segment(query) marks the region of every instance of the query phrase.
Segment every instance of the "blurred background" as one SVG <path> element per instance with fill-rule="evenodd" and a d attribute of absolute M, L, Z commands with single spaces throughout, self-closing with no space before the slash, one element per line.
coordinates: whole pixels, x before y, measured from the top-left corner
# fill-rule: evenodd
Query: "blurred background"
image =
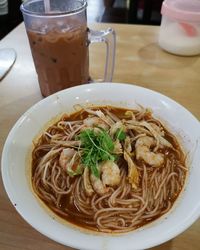
<path fill-rule="evenodd" d="M 88 22 L 103 22 L 118 23 L 137 24 L 156 25 L 160 25 L 161 18 L 160 11 L 163 0 L 87 0 L 88 4 L 87 14 L 88 16 Z M 23 21 L 22 16 L 19 8 L 22 1 L 20 0 L 0 0 L 0 39 L 1 39 L 20 23 Z"/>

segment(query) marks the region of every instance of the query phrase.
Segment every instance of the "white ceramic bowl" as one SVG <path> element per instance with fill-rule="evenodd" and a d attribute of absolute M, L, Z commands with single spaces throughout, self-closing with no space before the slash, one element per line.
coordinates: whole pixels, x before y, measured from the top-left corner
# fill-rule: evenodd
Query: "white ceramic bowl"
<path fill-rule="evenodd" d="M 174 237 L 182 232 L 192 224 L 200 215 L 200 141 L 200 123 L 192 114 L 180 105 L 171 99 L 156 92 L 143 88 L 131 85 L 108 83 L 101 83 L 99 84 L 88 84 L 64 90 L 40 101 L 31 108 L 19 119 L 10 132 L 5 144 L 2 157 L 2 175 L 5 188 L 12 203 L 24 219 L 36 229 L 43 234 L 56 241 L 75 248 L 91 250 L 99 249 L 108 250 L 117 250 L 121 249 L 125 250 L 142 249 L 148 248 L 162 243 Z M 179 137 L 181 137 L 181 143 L 189 154 L 188 162 L 190 169 L 189 177 L 184 191 L 176 203 L 174 208 L 165 216 L 153 223 L 138 230 L 129 233 L 116 236 L 97 234 L 81 231 L 74 227 L 65 225 L 58 221 L 53 219 L 51 215 L 41 206 L 31 191 L 29 181 L 26 175 L 26 156 L 33 139 L 48 120 L 62 112 L 69 112 L 73 110 L 73 105 L 78 104 L 88 104 L 86 103 L 101 104 L 108 104 L 135 108 L 137 103 L 152 108 L 155 116 L 165 121 L 170 129 Z"/>

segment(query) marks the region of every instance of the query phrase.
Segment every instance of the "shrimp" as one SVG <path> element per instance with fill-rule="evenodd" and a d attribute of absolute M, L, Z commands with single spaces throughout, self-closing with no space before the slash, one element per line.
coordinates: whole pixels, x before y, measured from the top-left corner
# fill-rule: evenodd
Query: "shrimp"
<path fill-rule="evenodd" d="M 76 152 L 74 149 L 69 148 L 65 148 L 65 150 L 64 148 L 60 155 L 59 162 L 60 165 L 63 169 L 64 170 L 68 169 L 67 168 L 67 166 L 73 157 Z"/>
<path fill-rule="evenodd" d="M 101 176 L 101 178 L 98 178 L 92 174 L 91 173 L 90 178 L 92 186 L 96 193 L 100 194 L 98 195 L 103 195 L 109 191 L 108 185 L 109 186 L 113 187 L 119 184 L 121 179 L 120 175 L 120 171 L 118 165 L 111 161 L 105 161 L 99 165 Z"/>
<path fill-rule="evenodd" d="M 117 164 L 116 164 L 112 161 L 105 161 L 107 162 L 103 162 L 101 166 L 102 177 L 102 181 L 104 185 L 113 186 L 115 186 L 119 184 L 120 182 L 120 170 Z"/>
<path fill-rule="evenodd" d="M 109 191 L 109 189 L 105 186 L 100 178 L 98 178 L 92 174 L 91 173 L 90 178 L 92 186 L 96 193 L 100 194 L 98 195 L 103 195 Z"/>
<path fill-rule="evenodd" d="M 76 175 L 81 174 L 83 170 L 83 166 L 79 164 L 80 162 L 80 157 L 78 155 L 77 151 L 73 149 L 69 148 L 64 148 L 60 155 L 59 162 L 60 166 L 64 169 L 63 170 L 67 171 L 68 174 L 72 176 Z"/>
<path fill-rule="evenodd" d="M 152 137 L 146 136 L 142 137 L 138 138 L 135 145 L 136 153 L 136 159 L 141 159 L 145 161 L 147 163 L 152 166 L 158 167 L 162 165 L 164 161 L 164 155 L 160 153 L 155 153 L 150 151 L 150 147 L 156 144 L 155 140 Z"/>

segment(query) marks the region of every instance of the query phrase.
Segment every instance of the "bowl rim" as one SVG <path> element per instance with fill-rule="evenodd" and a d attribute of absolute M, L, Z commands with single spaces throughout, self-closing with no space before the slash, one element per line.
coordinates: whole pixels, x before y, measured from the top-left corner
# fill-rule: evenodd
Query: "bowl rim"
<path fill-rule="evenodd" d="M 121 83 L 111 83 L 98 83 L 86 84 L 73 87 L 60 91 L 56 93 L 41 100 L 33 105 L 23 114 L 20 117 L 15 123 L 9 133 L 3 147 L 2 153 L 1 164 L 1 168 L 3 183 L 4 187 L 9 198 L 12 204 L 14 200 L 14 194 L 10 193 L 8 187 L 9 181 L 6 177 L 6 157 L 9 151 L 9 146 L 12 137 L 15 133 L 15 131 L 19 125 L 24 120 L 26 116 L 33 112 L 36 107 L 45 103 L 49 100 L 54 98 L 57 94 L 57 96 L 66 92 L 70 92 L 72 90 L 78 90 L 85 89 L 93 87 L 98 87 L 103 85 L 107 87 L 123 86 L 125 88 L 134 88 L 146 91 L 150 93 L 158 95 L 166 99 L 166 98 L 172 103 L 179 107 L 189 114 L 190 116 L 198 125 L 200 128 L 200 123 L 196 117 L 193 114 L 180 104 L 167 96 L 162 94 L 157 91 L 154 91 L 150 89 L 131 84 Z M 152 240 L 151 244 L 146 245 L 144 244 L 144 249 L 156 246 L 161 244 L 175 237 L 184 231 L 194 223 L 200 216 L 200 202 L 198 206 L 188 221 L 180 225 L 179 228 L 173 231 L 161 239 Z M 15 206 L 15 208 L 18 212 L 24 219 L 25 221 L 38 231 L 44 235 L 55 241 L 68 246 L 76 248 L 81 248 L 82 244 L 78 242 L 72 245 L 70 243 L 70 239 L 66 244 L 66 240 L 59 240 L 55 237 L 48 233 L 44 230 L 31 224 L 29 219 L 23 213 L 20 208 Z M 92 249 L 89 246 L 88 249 Z"/>

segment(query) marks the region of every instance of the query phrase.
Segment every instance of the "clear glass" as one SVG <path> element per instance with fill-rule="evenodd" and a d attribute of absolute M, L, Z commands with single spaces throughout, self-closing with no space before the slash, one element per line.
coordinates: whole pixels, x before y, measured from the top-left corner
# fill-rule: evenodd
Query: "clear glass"
<path fill-rule="evenodd" d="M 90 82 L 89 67 L 89 51 L 88 47 L 90 43 L 98 42 L 102 42 L 106 43 L 107 53 L 105 66 L 104 81 L 112 81 L 115 57 L 115 33 L 113 29 L 109 29 L 100 31 L 95 31 L 87 29 L 87 22 L 86 11 L 87 3 L 83 0 L 51 0 L 47 1 L 43 0 L 27 0 L 21 6 L 21 10 L 23 14 L 26 29 L 38 78 L 42 95 L 47 96 L 63 89 L 73 86 Z"/>

